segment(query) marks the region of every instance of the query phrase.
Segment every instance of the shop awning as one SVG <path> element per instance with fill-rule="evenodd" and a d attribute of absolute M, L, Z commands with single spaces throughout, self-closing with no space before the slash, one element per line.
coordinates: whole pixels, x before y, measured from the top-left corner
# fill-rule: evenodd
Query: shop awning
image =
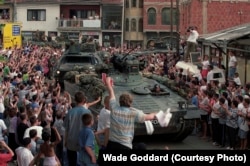
<path fill-rule="evenodd" d="M 242 24 L 242 25 L 230 28 L 224 30 L 218 31 L 214 33 L 201 35 L 198 40 L 200 42 L 209 44 L 210 43 L 225 43 L 225 44 L 238 39 L 245 38 L 250 38 L 250 24 Z"/>

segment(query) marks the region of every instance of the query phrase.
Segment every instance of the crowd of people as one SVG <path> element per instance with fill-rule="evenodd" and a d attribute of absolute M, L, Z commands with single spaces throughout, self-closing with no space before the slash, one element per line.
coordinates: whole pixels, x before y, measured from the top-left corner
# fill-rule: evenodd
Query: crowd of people
<path fill-rule="evenodd" d="M 134 122 L 144 123 L 147 120 L 151 120 L 157 118 L 157 113 L 145 114 L 143 112 L 132 107 L 133 100 L 132 96 L 126 93 L 121 95 L 119 99 L 119 105 L 116 100 L 110 77 L 107 77 L 104 81 L 110 95 L 105 97 L 103 103 L 103 108 L 98 117 L 98 124 L 96 133 L 92 129 L 94 118 L 88 107 L 87 99 L 83 92 L 77 92 L 74 97 L 75 101 L 71 101 L 71 95 L 66 91 L 61 92 L 61 87 L 52 78 L 52 70 L 56 60 L 62 55 L 63 50 L 57 48 L 45 47 L 41 47 L 34 45 L 30 45 L 20 49 L 9 48 L 5 50 L 0 50 L 2 54 L 7 55 L 7 61 L 0 63 L 0 141 L 1 159 L 0 164 L 6 165 L 8 161 L 17 162 L 18 166 L 39 165 L 49 166 L 64 165 L 96 165 L 98 153 L 98 149 L 131 149 L 144 146 L 140 144 L 135 146 L 132 142 L 134 135 Z M 235 69 L 237 68 L 237 60 L 235 57 L 231 58 L 229 63 L 232 68 L 229 72 L 229 78 L 228 83 L 219 85 L 218 81 L 212 80 L 208 81 L 209 73 L 211 69 L 209 64 L 201 62 L 203 69 L 208 71 L 203 71 L 200 78 L 194 77 L 190 74 L 184 75 L 183 70 L 175 68 L 175 64 L 180 58 L 176 55 L 170 52 L 168 53 L 155 53 L 150 56 L 140 56 L 138 60 L 146 62 L 142 71 L 144 73 L 152 73 L 168 77 L 175 82 L 175 88 L 184 89 L 188 92 L 187 99 L 193 104 L 200 108 L 201 114 L 200 120 L 197 120 L 196 127 L 202 126 L 199 131 L 203 139 L 211 138 L 214 145 L 223 147 L 228 145 L 230 149 L 246 149 L 249 144 L 249 139 L 250 111 L 249 106 L 250 84 L 243 85 L 240 83 L 239 76 Z M 115 54 L 114 49 L 110 49 L 111 53 Z"/>

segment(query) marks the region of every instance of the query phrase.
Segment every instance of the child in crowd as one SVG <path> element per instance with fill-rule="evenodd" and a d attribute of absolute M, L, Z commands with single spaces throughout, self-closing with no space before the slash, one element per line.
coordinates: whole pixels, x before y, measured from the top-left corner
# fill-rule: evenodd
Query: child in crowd
<path fill-rule="evenodd" d="M 200 95 L 199 105 L 201 117 L 200 120 L 201 118 L 202 131 L 202 135 L 200 136 L 204 139 L 208 138 L 207 137 L 208 120 L 208 114 L 210 109 L 209 104 L 208 92 L 207 90 L 203 90 Z"/>
<path fill-rule="evenodd" d="M 248 123 L 246 118 L 248 114 L 249 111 L 250 113 L 250 109 L 249 107 L 250 103 L 250 99 L 249 98 L 245 98 L 243 101 L 243 105 L 244 107 L 243 109 L 238 111 L 239 121 L 238 120 L 239 124 L 238 123 L 239 127 L 239 130 L 238 135 L 240 139 L 240 150 L 245 150 L 247 147 L 247 134 L 248 136 L 249 128 Z"/>
<path fill-rule="evenodd" d="M 238 102 L 235 100 L 233 100 L 231 104 L 231 108 L 229 109 L 226 108 L 228 107 L 224 107 L 225 111 L 226 111 L 227 117 L 226 125 L 227 133 L 229 140 L 229 147 L 226 149 L 235 150 L 236 148 L 236 138 L 238 127 L 238 122 L 237 124 L 238 116 L 237 114 L 238 110 Z"/>
<path fill-rule="evenodd" d="M 65 132 L 65 128 L 63 126 L 63 113 L 61 111 L 57 111 L 56 114 L 56 119 L 54 124 L 53 125 L 58 131 L 58 132 L 60 135 L 62 139 L 56 147 L 56 154 L 58 158 L 62 163 L 63 161 L 63 139 Z"/>
<path fill-rule="evenodd" d="M 221 97 L 219 100 L 220 108 L 219 106 L 218 112 L 219 120 L 218 131 L 218 135 L 220 147 L 225 147 L 226 141 L 226 130 L 225 132 L 226 126 L 226 109 L 228 109 L 228 107 L 227 100 L 225 98 Z"/>
<path fill-rule="evenodd" d="M 36 129 L 32 129 L 31 131 L 30 129 L 29 135 L 31 139 L 31 153 L 35 156 L 37 153 L 37 149 L 36 142 L 38 138 L 37 135 L 37 130 Z"/>
<path fill-rule="evenodd" d="M 80 153 L 79 151 L 80 165 L 83 166 L 96 166 L 95 146 L 94 141 L 95 143 L 95 136 L 93 131 L 92 128 L 91 128 L 94 123 L 94 120 L 92 115 L 90 114 L 83 114 L 82 118 L 82 122 L 84 126 L 82 130 L 81 129 L 79 137 Z"/>

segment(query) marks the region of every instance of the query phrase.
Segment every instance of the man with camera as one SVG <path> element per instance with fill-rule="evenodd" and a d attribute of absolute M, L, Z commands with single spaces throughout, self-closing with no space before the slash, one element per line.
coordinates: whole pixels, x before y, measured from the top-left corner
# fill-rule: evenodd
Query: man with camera
<path fill-rule="evenodd" d="M 199 33 L 197 31 L 197 27 L 190 27 L 187 29 L 187 33 L 188 32 L 190 33 L 188 38 L 187 41 L 187 48 L 185 53 L 184 60 L 185 61 L 187 62 L 189 58 L 190 54 L 190 52 L 196 52 L 197 46 L 197 40 L 199 36 Z"/>

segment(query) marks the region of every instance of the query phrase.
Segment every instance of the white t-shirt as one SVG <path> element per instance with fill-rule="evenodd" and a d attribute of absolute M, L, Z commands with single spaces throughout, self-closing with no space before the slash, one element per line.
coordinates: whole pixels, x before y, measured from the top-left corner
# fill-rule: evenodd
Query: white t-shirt
<path fill-rule="evenodd" d="M 237 106 L 239 112 L 243 110 L 244 108 L 244 106 L 242 102 L 238 104 L 238 108 Z M 242 121 L 243 120 L 242 117 L 238 116 L 238 126 L 240 126 L 240 124 Z"/>
<path fill-rule="evenodd" d="M 206 85 L 202 85 L 201 87 L 200 85 L 200 91 L 206 90 L 207 88 L 207 86 Z"/>
<path fill-rule="evenodd" d="M 243 103 L 239 103 L 238 106 L 238 110 L 241 111 L 242 111 L 242 110 L 244 107 Z"/>
<path fill-rule="evenodd" d="M 102 108 L 99 115 L 98 123 L 97 127 L 97 131 L 99 131 L 103 130 L 107 128 L 110 128 L 110 111 L 104 108 Z M 103 142 L 104 142 L 105 136 L 104 134 L 99 134 L 101 135 L 98 135 L 100 141 Z"/>
<path fill-rule="evenodd" d="M 209 71 L 207 75 L 207 83 L 210 83 L 211 80 L 213 80 L 213 72 L 211 71 Z"/>
<path fill-rule="evenodd" d="M 97 131 L 103 130 L 103 129 L 111 127 L 110 126 L 110 111 L 104 108 L 102 108 L 99 115 L 98 124 Z"/>
<path fill-rule="evenodd" d="M 10 78 L 15 78 L 13 77 L 18 75 L 15 71 L 10 73 Z"/>
<path fill-rule="evenodd" d="M 0 113 L 4 113 L 5 109 L 4 102 L 4 98 L 1 94 L 0 97 Z"/>
<path fill-rule="evenodd" d="M 202 69 L 207 70 L 209 65 L 209 60 L 204 60 L 206 61 L 202 61 Z"/>
<path fill-rule="evenodd" d="M 234 77 L 234 81 L 237 85 L 241 85 L 241 81 L 239 77 L 235 78 Z"/>
<path fill-rule="evenodd" d="M 189 42 L 197 43 L 197 40 L 199 36 L 198 32 L 195 30 L 190 30 L 190 34 L 187 40 Z"/>
<path fill-rule="evenodd" d="M 237 60 L 235 56 L 230 56 L 229 63 L 230 64 L 227 66 L 231 67 L 235 67 L 235 62 L 236 64 Z"/>
<path fill-rule="evenodd" d="M 7 57 L 9 58 L 12 53 L 12 50 L 9 50 L 7 53 Z"/>
<path fill-rule="evenodd" d="M 213 109 L 214 109 L 218 110 L 220 107 L 219 101 L 218 101 L 213 105 Z M 220 118 L 219 117 L 217 114 L 216 115 L 214 111 L 212 111 L 211 114 L 211 118 L 216 119 Z"/>
<path fill-rule="evenodd" d="M 17 162 L 19 166 L 28 166 L 33 159 L 34 157 L 29 149 L 28 149 L 24 147 L 19 147 L 15 150 L 17 157 Z"/>
<path fill-rule="evenodd" d="M 32 126 L 30 127 L 25 130 L 24 137 L 22 138 L 26 138 L 30 136 L 29 135 L 30 130 L 35 129 L 37 132 L 37 137 L 41 138 L 42 140 L 42 133 L 43 127 L 39 126 Z"/>
<path fill-rule="evenodd" d="M 3 131 L 7 129 L 7 128 L 3 120 L 1 118 L 0 121 L 0 141 L 4 140 L 3 133 Z"/>

